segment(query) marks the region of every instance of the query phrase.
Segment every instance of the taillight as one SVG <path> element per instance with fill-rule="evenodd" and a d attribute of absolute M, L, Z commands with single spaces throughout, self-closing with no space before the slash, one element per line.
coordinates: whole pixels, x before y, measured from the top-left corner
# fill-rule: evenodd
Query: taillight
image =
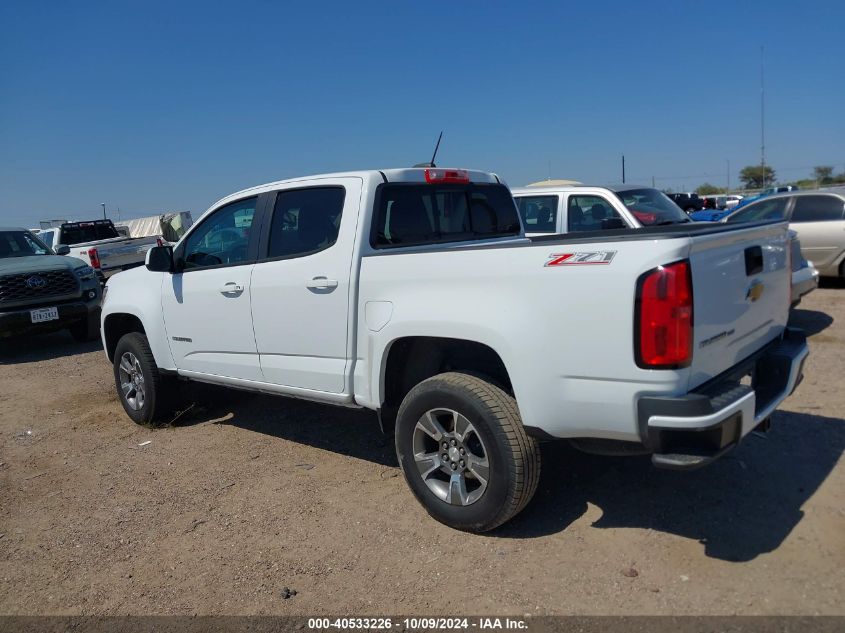
<path fill-rule="evenodd" d="M 443 183 L 452 183 L 465 184 L 470 182 L 469 174 L 467 170 L 457 169 L 449 169 L 431 168 L 424 171 L 426 182 L 430 184 Z"/>
<path fill-rule="evenodd" d="M 92 248 L 88 250 L 88 256 L 90 260 L 92 267 L 96 269 L 100 269 L 101 265 L 97 248 Z"/>
<path fill-rule="evenodd" d="M 691 272 L 689 261 L 686 260 L 659 267 L 642 275 L 637 284 L 635 323 L 635 354 L 638 367 L 652 369 L 672 369 L 688 366 L 692 359 L 693 327 L 693 302 Z"/>
<path fill-rule="evenodd" d="M 789 281 L 786 286 L 787 288 L 787 303 L 788 309 L 792 307 L 792 275 L 794 271 L 793 266 L 793 260 L 794 256 L 793 249 L 793 244 L 796 244 L 797 240 L 790 239 L 790 243 L 787 249 L 786 262 L 786 269 L 789 276 Z M 800 248 L 799 250 L 799 257 L 800 255 Z"/>

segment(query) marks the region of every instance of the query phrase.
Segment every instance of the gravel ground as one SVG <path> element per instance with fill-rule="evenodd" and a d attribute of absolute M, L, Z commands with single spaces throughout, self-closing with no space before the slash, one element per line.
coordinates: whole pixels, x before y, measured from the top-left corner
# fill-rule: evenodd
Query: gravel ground
<path fill-rule="evenodd" d="M 110 367 L 97 344 L 79 345 L 63 333 L 22 342 L 0 342 L 0 613 L 7 614 L 574 614 L 845 614 L 845 396 L 841 386 L 845 345 L 845 286 L 829 284 L 806 298 L 792 319 L 812 335 L 805 382 L 774 417 L 773 431 L 765 438 L 749 437 L 738 449 L 707 469 L 685 473 L 655 470 L 647 458 L 602 458 L 580 454 L 561 442 L 543 445 L 544 472 L 536 498 L 520 516 L 490 535 L 456 533 L 430 519 L 412 497 L 398 471 L 391 441 L 382 437 L 372 414 L 226 390 L 193 387 L 200 403 L 170 428 L 150 430 L 132 424 L 115 397 Z M 284 587 L 297 591 L 285 600 Z"/>

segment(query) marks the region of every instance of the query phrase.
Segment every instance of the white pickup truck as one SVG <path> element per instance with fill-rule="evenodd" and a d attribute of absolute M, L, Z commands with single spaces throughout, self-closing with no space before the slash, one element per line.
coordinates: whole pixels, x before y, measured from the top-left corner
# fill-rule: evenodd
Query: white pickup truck
<path fill-rule="evenodd" d="M 165 243 L 161 236 L 131 238 L 121 235 L 109 219 L 79 222 L 62 223 L 59 227 L 46 228 L 38 232 L 38 237 L 60 255 L 70 255 L 89 263 L 101 279 L 109 277 L 118 272 L 143 265 L 148 250 L 153 246 Z"/>
<path fill-rule="evenodd" d="M 540 472 L 539 440 L 565 437 L 581 449 L 599 453 L 650 454 L 656 466 L 682 469 L 705 465 L 729 450 L 754 428 L 767 428 L 769 416 L 799 383 L 808 349 L 802 333 L 788 328 L 790 251 L 785 222 L 733 225 L 692 223 L 526 239 L 510 192 L 495 174 L 454 169 L 420 168 L 331 174 L 276 182 L 235 193 L 212 206 L 177 245 L 152 248 L 144 266 L 109 279 L 102 310 L 102 338 L 123 407 L 134 421 L 146 424 L 170 421 L 181 378 L 377 411 L 384 431 L 394 434 L 398 459 L 410 489 L 433 517 L 455 528 L 479 532 L 495 528 L 519 512 L 534 495 Z"/>

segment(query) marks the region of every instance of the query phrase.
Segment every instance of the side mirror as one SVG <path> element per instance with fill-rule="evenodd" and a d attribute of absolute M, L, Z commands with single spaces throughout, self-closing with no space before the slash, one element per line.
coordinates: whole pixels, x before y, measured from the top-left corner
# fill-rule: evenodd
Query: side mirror
<path fill-rule="evenodd" d="M 621 229 L 626 228 L 624 221 L 618 217 L 613 217 L 611 218 L 606 218 L 601 220 L 601 230 Z"/>
<path fill-rule="evenodd" d="M 70 253 L 70 249 L 68 245 L 61 245 L 57 247 L 55 251 L 57 255 L 61 255 L 62 256 L 67 255 Z"/>
<path fill-rule="evenodd" d="M 173 272 L 174 268 L 173 251 L 172 246 L 155 246 L 148 250 L 145 263 L 147 269 L 153 272 Z"/>

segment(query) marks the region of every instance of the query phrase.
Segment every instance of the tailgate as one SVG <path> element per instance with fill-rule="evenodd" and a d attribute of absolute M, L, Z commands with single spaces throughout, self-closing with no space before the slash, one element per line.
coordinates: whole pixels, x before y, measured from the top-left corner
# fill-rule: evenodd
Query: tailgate
<path fill-rule="evenodd" d="M 155 238 L 129 238 L 121 242 L 110 243 L 97 247 L 103 271 L 120 270 L 128 266 L 139 265 L 144 262 L 147 251 L 156 244 Z"/>
<path fill-rule="evenodd" d="M 694 324 L 693 355 L 689 388 L 694 388 L 734 366 L 780 335 L 786 325 L 791 298 L 790 246 L 786 222 L 752 226 L 734 231 L 692 237 L 690 255 L 694 301 Z"/>

